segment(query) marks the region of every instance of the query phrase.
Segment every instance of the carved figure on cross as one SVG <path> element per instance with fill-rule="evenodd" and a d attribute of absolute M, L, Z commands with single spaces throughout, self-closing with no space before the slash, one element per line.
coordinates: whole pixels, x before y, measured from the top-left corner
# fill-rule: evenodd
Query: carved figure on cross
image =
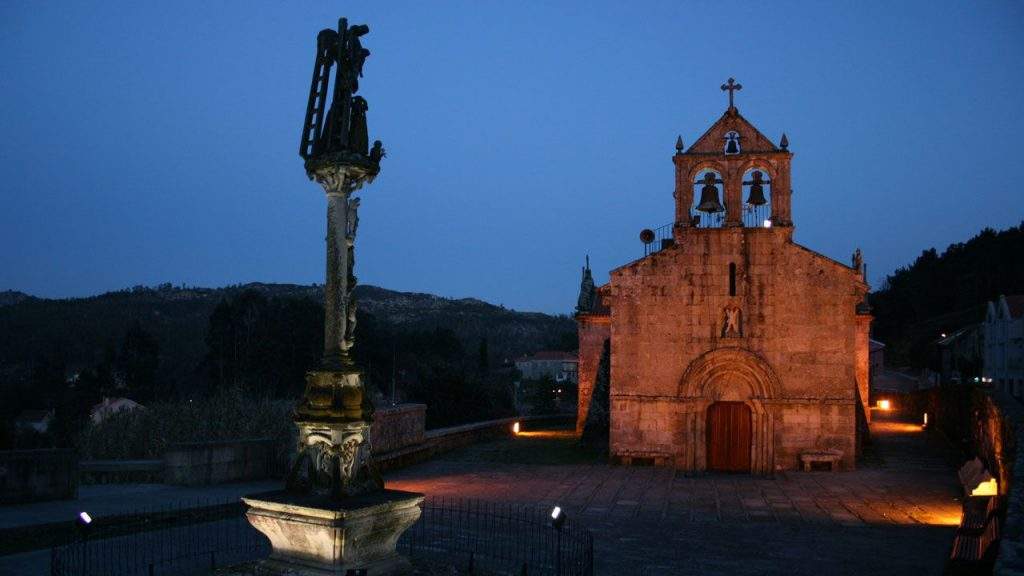
<path fill-rule="evenodd" d="M 729 95 L 729 107 L 730 109 L 734 108 L 734 92 L 742 89 L 742 85 L 735 82 L 734 78 L 730 77 L 727 82 L 721 86 L 721 91 L 728 91 Z"/>

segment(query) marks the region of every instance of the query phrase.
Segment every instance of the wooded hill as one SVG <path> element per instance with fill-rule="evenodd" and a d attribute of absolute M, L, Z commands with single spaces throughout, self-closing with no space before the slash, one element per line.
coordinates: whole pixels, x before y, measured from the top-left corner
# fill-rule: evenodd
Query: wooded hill
<path fill-rule="evenodd" d="M 91 395 L 124 395 L 145 402 L 155 399 L 185 398 L 208 393 L 214 387 L 230 385 L 277 397 L 296 397 L 302 391 L 304 371 L 316 367 L 322 347 L 323 330 L 322 287 L 258 283 L 214 289 L 170 286 L 141 287 L 85 298 L 41 299 L 10 291 L 0 294 L 0 397 L 5 405 L 0 416 L 9 419 L 16 408 L 50 408 L 60 403 L 64 379 L 77 375 Z M 575 324 L 570 317 L 515 311 L 474 299 L 449 299 L 426 294 L 397 292 L 363 284 L 356 289 L 359 311 L 355 355 L 371 386 L 389 393 L 391 378 L 396 379 L 407 400 L 435 400 L 440 415 L 445 399 L 431 397 L 442 384 L 446 394 L 478 395 L 464 390 L 491 378 L 507 360 L 544 348 L 575 350 Z"/>
<path fill-rule="evenodd" d="M 911 265 L 900 268 L 887 278 L 880 288 L 869 295 L 874 314 L 873 337 L 887 344 L 886 361 L 893 366 L 908 365 L 919 369 L 928 366 L 933 360 L 932 345 L 942 335 L 984 320 L 986 303 L 1002 294 L 1024 294 L 1024 223 L 1000 232 L 987 228 L 966 242 L 951 244 L 940 255 L 934 247 L 924 251 Z"/>

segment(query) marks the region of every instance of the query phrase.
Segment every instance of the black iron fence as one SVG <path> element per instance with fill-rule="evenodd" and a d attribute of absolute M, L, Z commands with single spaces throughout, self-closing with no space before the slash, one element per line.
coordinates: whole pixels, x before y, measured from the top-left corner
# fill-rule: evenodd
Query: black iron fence
<path fill-rule="evenodd" d="M 400 539 L 398 550 L 414 559 L 445 561 L 466 573 L 506 574 L 576 576 L 589 576 L 593 574 L 593 540 L 590 532 L 570 519 L 555 529 L 552 521 L 550 508 L 450 498 L 433 498 L 424 502 L 422 518 Z"/>
<path fill-rule="evenodd" d="M 218 568 L 240 564 L 266 557 L 270 551 L 269 541 L 247 523 L 241 502 L 192 502 L 192 503 L 141 510 L 130 515 L 95 520 L 88 526 L 80 524 L 70 542 L 53 548 L 51 558 L 51 576 L 156 576 L 207 574 Z M 463 574 L 589 576 L 593 574 L 593 541 L 590 532 L 568 519 L 556 529 L 550 518 L 551 510 L 539 507 L 450 498 L 429 498 L 423 502 L 421 519 L 399 540 L 398 550 L 412 559 L 415 564 L 426 564 L 448 572 L 447 566 Z"/>
<path fill-rule="evenodd" d="M 244 506 L 240 501 L 184 501 L 173 506 L 163 505 L 139 510 L 127 515 L 93 519 L 89 525 L 79 520 L 69 542 L 51 550 L 51 576 L 113 576 L 198 574 L 265 556 L 270 550 L 269 542 L 251 527 L 244 516 Z"/>

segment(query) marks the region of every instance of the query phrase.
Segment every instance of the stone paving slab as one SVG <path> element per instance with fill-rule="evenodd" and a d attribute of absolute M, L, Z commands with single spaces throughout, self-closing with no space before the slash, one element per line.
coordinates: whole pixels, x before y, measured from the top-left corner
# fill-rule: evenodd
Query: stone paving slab
<path fill-rule="evenodd" d="M 873 424 L 873 452 L 866 465 L 848 472 L 783 472 L 770 477 L 719 474 L 683 475 L 666 468 L 610 466 L 599 462 L 550 465 L 494 461 L 493 453 L 504 453 L 513 439 L 479 445 L 388 475 L 388 487 L 423 492 L 431 496 L 447 496 L 563 507 L 569 516 L 587 524 L 595 534 L 595 558 L 598 574 L 862 574 L 924 574 L 941 572 L 960 518 L 961 500 L 954 467 L 917 426 L 883 420 Z"/>

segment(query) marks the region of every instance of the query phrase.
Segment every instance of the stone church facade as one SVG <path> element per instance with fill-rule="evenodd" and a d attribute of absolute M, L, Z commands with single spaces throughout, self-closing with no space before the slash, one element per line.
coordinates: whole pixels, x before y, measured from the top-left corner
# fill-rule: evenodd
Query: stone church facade
<path fill-rule="evenodd" d="M 841 468 L 852 469 L 867 419 L 870 310 L 866 305 L 867 287 L 859 252 L 847 266 L 793 242 L 790 178 L 791 154 L 785 134 L 776 146 L 743 117 L 732 103 L 729 108 L 690 148 L 676 141 L 674 221 L 659 238 L 651 229 L 641 233 L 649 254 L 611 271 L 608 284 L 596 287 L 586 267 L 577 315 L 579 335 L 579 394 L 578 429 L 584 427 L 605 341 L 610 339 L 609 434 L 611 457 L 622 464 L 671 466 L 686 471 L 718 470 L 765 474 L 782 469 L 798 469 L 802 453 L 827 451 L 839 455 Z"/>

